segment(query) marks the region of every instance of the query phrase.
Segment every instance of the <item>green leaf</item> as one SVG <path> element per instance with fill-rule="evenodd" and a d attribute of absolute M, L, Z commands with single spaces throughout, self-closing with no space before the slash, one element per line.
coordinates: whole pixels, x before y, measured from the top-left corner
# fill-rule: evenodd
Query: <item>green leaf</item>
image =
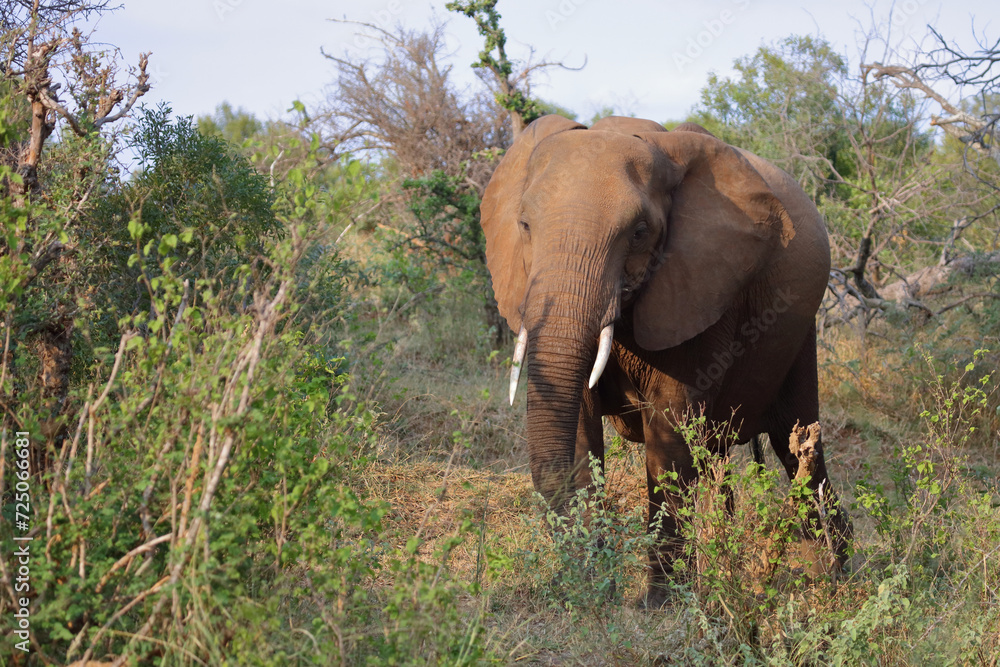
<path fill-rule="evenodd" d="M 161 239 L 158 248 L 158 254 L 165 255 L 169 253 L 172 249 L 176 248 L 178 241 L 178 237 L 174 234 L 166 234 Z"/>
<path fill-rule="evenodd" d="M 129 219 L 127 227 L 130 236 L 133 240 L 137 240 L 141 238 L 143 230 L 143 226 L 138 218 L 134 217 Z"/>

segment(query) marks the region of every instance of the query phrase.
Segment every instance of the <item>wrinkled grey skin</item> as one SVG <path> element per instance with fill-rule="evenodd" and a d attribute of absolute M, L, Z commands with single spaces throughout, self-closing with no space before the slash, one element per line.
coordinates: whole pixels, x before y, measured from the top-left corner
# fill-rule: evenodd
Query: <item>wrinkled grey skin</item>
<path fill-rule="evenodd" d="M 682 484 L 696 478 L 691 453 L 675 426 L 681 415 L 704 413 L 711 422 L 732 421 L 737 443 L 768 432 L 773 449 L 791 477 L 798 466 L 787 445 L 792 426 L 818 421 L 815 315 L 826 287 L 831 257 L 824 222 L 813 204 L 790 176 L 761 158 L 723 143 L 698 125 L 686 124 L 669 133 L 652 121 L 614 117 L 601 120 L 590 129 L 554 114 L 536 120 L 519 136 L 498 167 L 486 191 L 481 209 L 489 266 L 500 311 L 514 331 L 527 330 L 527 436 L 533 485 L 558 510 L 563 510 L 570 491 L 593 483 L 585 463 L 591 453 L 603 462 L 602 416 L 607 416 L 623 438 L 645 444 L 650 517 L 678 500 L 656 482 L 665 471 L 677 471 Z M 663 601 L 662 585 L 681 549 L 675 516 L 668 510 L 662 530 L 662 542 L 650 559 L 649 600 Z M 614 341 L 608 366 L 593 390 L 587 387 L 601 329 L 614 323 Z M 829 488 L 821 443 L 818 466 L 809 486 Z M 849 527 L 843 520 L 835 537 L 841 557 Z M 722 451 L 730 440 L 714 443 Z"/>

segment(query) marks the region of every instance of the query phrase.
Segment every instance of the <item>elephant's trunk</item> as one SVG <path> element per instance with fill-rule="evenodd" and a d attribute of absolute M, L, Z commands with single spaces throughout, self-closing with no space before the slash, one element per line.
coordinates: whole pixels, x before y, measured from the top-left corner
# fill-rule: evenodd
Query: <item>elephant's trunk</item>
<path fill-rule="evenodd" d="M 597 355 L 588 382 L 588 388 L 592 389 L 600 379 L 610 357 L 613 342 L 614 330 L 614 324 L 608 324 L 602 329 L 599 339 Z M 516 392 L 518 387 L 521 367 L 526 357 L 528 330 L 522 325 L 518 335 L 512 362 L 509 381 L 509 401 L 510 405 L 514 404 Z"/>
<path fill-rule="evenodd" d="M 525 306 L 524 321 L 527 332 L 529 361 L 527 371 L 527 434 L 530 464 L 534 486 L 557 511 L 562 510 L 572 491 L 575 465 L 587 465 L 586 460 L 576 461 L 576 446 L 584 392 L 588 390 L 598 352 L 599 336 L 616 304 L 611 304 L 615 293 L 604 281 L 586 278 L 580 272 L 572 275 L 563 267 L 537 271 L 533 278 Z M 611 347 L 609 338 L 602 347 Z"/>

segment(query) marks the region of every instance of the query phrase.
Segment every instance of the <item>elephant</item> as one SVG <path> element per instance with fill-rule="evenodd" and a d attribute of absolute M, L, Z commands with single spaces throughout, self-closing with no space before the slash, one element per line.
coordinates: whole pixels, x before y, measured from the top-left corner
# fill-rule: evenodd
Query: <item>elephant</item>
<path fill-rule="evenodd" d="M 799 464 L 787 445 L 794 425 L 817 422 L 819 414 L 815 316 L 827 286 L 831 255 L 824 221 L 812 202 L 790 175 L 758 156 L 725 143 L 697 124 L 685 123 L 670 132 L 651 120 L 611 116 L 589 127 L 558 115 L 545 115 L 528 125 L 505 153 L 486 188 L 481 205 L 487 263 L 500 313 L 517 337 L 511 375 L 510 400 L 513 405 L 522 363 L 526 365 L 527 399 L 526 435 L 533 486 L 556 511 L 564 512 L 574 489 L 591 487 L 590 455 L 604 464 L 603 417 L 627 440 L 645 444 L 650 529 L 661 531 L 649 559 L 646 601 L 662 601 L 673 563 L 683 552 L 678 519 L 669 509 L 681 500 L 659 480 L 672 470 L 682 486 L 698 478 L 692 454 L 677 427 L 680 416 L 695 410 L 713 423 L 730 422 L 737 443 L 765 433 L 790 478 Z M 808 485 L 815 491 L 826 487 L 825 497 L 835 506 L 820 442 L 816 469 Z M 839 510 L 833 511 L 837 560 L 843 563 L 849 527 Z M 667 509 L 659 527 L 651 526 L 661 507 Z M 730 441 L 714 444 L 723 454 Z"/>

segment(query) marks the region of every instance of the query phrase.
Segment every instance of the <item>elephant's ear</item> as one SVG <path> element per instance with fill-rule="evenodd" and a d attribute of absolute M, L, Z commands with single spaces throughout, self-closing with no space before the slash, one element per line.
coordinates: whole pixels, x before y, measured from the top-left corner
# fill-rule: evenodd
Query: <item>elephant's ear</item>
<path fill-rule="evenodd" d="M 583 125 L 558 115 L 547 115 L 533 121 L 520 133 L 495 170 L 485 191 L 481 205 L 481 223 L 485 234 L 487 262 L 500 312 L 514 332 L 519 331 L 521 324 L 520 306 L 524 298 L 527 280 L 525 271 L 521 237 L 518 223 L 528 161 L 534 149 L 543 139 L 556 133 L 572 129 L 586 129 Z"/>
<path fill-rule="evenodd" d="M 717 322 L 766 263 L 778 244 L 786 245 L 794 235 L 793 223 L 781 202 L 754 168 L 737 150 L 708 133 L 675 130 L 667 133 L 645 133 L 637 136 L 660 149 L 666 160 L 662 186 L 669 197 L 666 234 L 661 262 L 638 298 L 634 311 L 634 327 L 637 344 L 648 350 L 661 350 L 675 346 L 695 336 Z"/>

